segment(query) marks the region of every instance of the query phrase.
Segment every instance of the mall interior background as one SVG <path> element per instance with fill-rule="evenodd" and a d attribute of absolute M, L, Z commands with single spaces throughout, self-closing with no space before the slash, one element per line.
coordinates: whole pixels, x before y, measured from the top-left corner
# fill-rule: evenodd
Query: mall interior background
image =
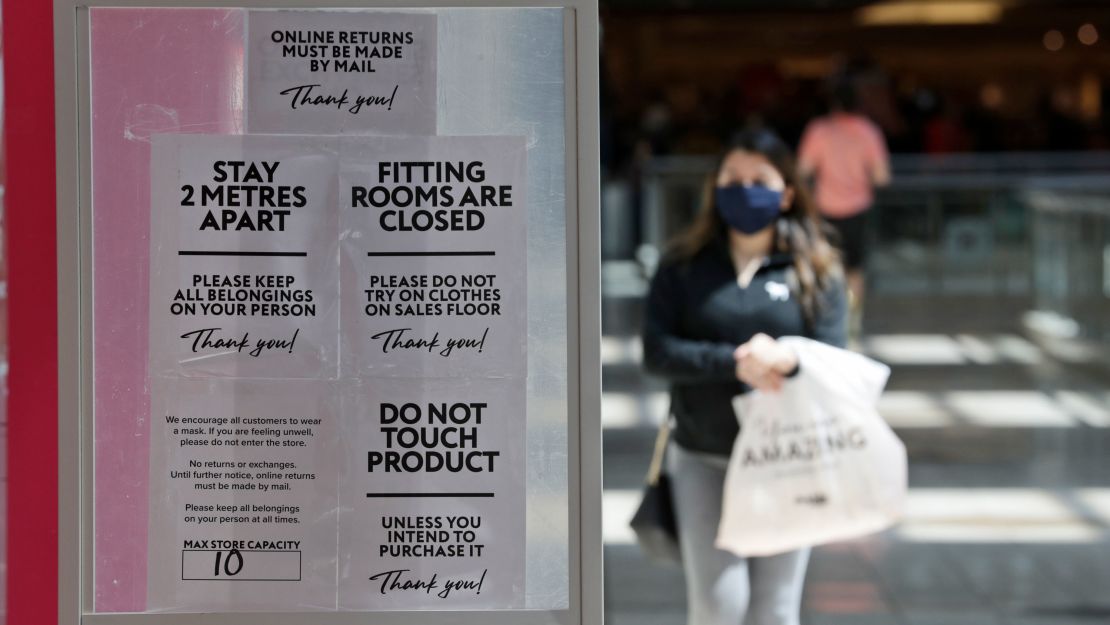
<path fill-rule="evenodd" d="M 645 561 L 628 529 L 659 422 L 668 411 L 664 382 L 642 374 L 638 335 L 647 280 L 667 238 L 690 219 L 715 152 L 732 131 L 747 126 L 769 126 L 795 145 L 807 121 L 824 112 L 831 76 L 851 75 L 863 109 L 882 129 L 892 152 L 894 183 L 879 194 L 870 235 L 873 251 L 861 349 L 894 369 L 879 410 L 907 444 L 911 460 L 909 514 L 901 526 L 879 536 L 817 549 L 810 569 L 804 607 L 808 625 L 1110 623 L 1110 237 L 1110 9 L 1105 3 L 1022 1 L 861 2 L 846 0 L 610 0 L 602 2 L 603 322 L 606 579 L 609 624 L 668 625 L 685 621 L 681 570 Z"/>

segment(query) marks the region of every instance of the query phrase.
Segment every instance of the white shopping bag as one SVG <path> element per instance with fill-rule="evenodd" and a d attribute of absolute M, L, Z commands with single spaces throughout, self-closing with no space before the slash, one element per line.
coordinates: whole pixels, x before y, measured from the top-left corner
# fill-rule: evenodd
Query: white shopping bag
<path fill-rule="evenodd" d="M 751 391 L 733 401 L 742 426 L 731 455 L 724 488 L 722 515 L 715 545 L 742 556 L 764 556 L 869 534 L 889 527 L 901 516 L 907 491 L 907 461 L 905 447 L 879 415 L 875 407 L 889 374 L 889 368 L 862 355 L 799 337 L 780 338 L 799 355 L 800 370 L 778 393 Z"/>

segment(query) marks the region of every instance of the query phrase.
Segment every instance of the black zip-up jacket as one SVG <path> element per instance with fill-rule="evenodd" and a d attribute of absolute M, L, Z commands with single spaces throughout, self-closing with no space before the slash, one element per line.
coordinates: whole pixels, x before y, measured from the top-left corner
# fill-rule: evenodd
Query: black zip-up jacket
<path fill-rule="evenodd" d="M 729 456 L 739 427 L 731 402 L 735 396 L 751 389 L 736 379 L 735 349 L 761 332 L 776 338 L 783 336 L 804 336 L 842 348 L 846 342 L 846 298 L 842 281 L 820 294 L 818 311 L 814 323 L 808 325 L 796 294 L 790 286 L 793 259 L 788 253 L 769 256 L 746 288 L 740 287 L 725 241 L 717 241 L 689 260 L 662 263 L 652 281 L 647 303 L 643 339 L 646 370 L 670 380 L 671 413 L 675 418 L 674 441 L 689 450 Z"/>

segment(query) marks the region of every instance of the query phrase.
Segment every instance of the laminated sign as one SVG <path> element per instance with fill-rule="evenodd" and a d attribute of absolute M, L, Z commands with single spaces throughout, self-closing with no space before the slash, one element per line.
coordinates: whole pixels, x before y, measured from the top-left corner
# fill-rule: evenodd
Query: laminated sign
<path fill-rule="evenodd" d="M 333 609 L 335 601 L 337 467 L 334 453 L 338 438 L 335 390 L 332 383 L 306 380 L 205 380 L 157 379 L 152 382 L 151 491 L 148 563 L 148 604 L 154 609 L 195 610 Z"/>
<path fill-rule="evenodd" d="M 517 380 L 494 379 L 476 380 L 390 379 L 378 378 L 353 387 L 344 395 L 342 410 L 346 422 L 353 424 L 348 433 L 340 492 L 345 505 L 341 510 L 339 529 L 340 570 L 339 605 L 340 609 L 487 608 L 523 608 L 525 517 L 524 494 L 524 386 Z"/>
<path fill-rule="evenodd" d="M 436 14 L 428 12 L 255 10 L 248 13 L 247 123 L 249 132 L 304 132 L 323 133 L 370 132 L 386 134 L 433 134 L 436 129 Z"/>
<path fill-rule="evenodd" d="M 151 231 L 150 372 L 161 375 L 290 378 L 335 378 L 338 358 L 337 155 L 333 139 L 317 137 L 164 135 L 154 137 L 152 156 L 152 222 Z"/>
<path fill-rule="evenodd" d="M 526 378 L 525 145 L 521 137 L 384 137 L 340 139 L 340 176 L 342 260 L 342 376 L 359 381 L 344 392 L 343 418 L 352 428 L 340 485 L 344 505 L 340 517 L 340 608 L 357 609 L 440 607 L 523 608 L 525 393 Z"/>
<path fill-rule="evenodd" d="M 343 368 L 346 375 L 519 377 L 525 365 L 526 292 L 525 145 L 522 137 L 382 137 L 342 140 L 340 176 L 343 302 Z"/>
<path fill-rule="evenodd" d="M 368 137 L 255 135 L 233 136 L 175 135 L 155 137 L 153 152 L 149 373 L 151 424 L 148 602 L 150 609 L 175 611 L 289 609 L 312 610 L 503 609 L 524 607 L 526 364 L 525 143 L 522 137 Z"/>

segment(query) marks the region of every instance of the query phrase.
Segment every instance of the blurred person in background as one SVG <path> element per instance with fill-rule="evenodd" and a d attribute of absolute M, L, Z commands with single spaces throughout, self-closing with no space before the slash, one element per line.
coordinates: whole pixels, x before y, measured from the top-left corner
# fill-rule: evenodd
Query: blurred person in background
<path fill-rule="evenodd" d="M 715 547 L 727 462 L 740 428 L 731 399 L 753 389 L 776 390 L 799 369 L 796 355 L 775 340 L 786 335 L 804 336 L 842 347 L 846 341 L 846 300 L 841 264 L 798 177 L 789 148 L 773 133 L 758 130 L 743 132 L 729 144 L 707 184 L 703 207 L 693 224 L 674 241 L 656 273 L 648 296 L 644 331 L 645 367 L 670 381 L 671 412 L 675 421 L 668 462 L 687 588 L 688 625 L 796 625 L 798 621 L 809 549 L 758 558 L 744 558 Z"/>
<path fill-rule="evenodd" d="M 865 292 L 864 268 L 867 256 L 867 217 L 874 200 L 873 188 L 889 184 L 891 177 L 889 157 L 881 129 L 857 111 L 855 85 L 847 79 L 838 81 L 833 90 L 829 114 L 811 121 L 803 133 L 799 146 L 798 171 L 801 179 L 814 181 L 816 205 L 821 214 L 837 231 L 846 271 L 848 288 L 851 295 L 851 331 L 857 338 L 860 330 Z"/>

